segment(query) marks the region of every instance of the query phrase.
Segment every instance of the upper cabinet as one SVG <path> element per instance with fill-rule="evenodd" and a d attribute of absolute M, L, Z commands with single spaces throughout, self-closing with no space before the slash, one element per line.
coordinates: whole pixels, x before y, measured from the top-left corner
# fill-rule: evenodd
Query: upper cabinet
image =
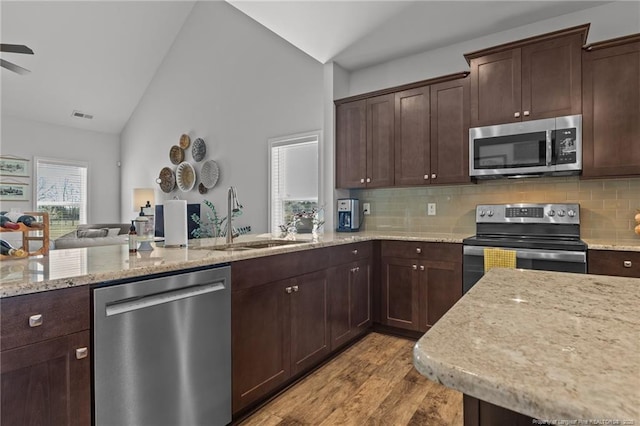
<path fill-rule="evenodd" d="M 336 187 L 341 188 L 356 188 L 393 186 L 394 103 L 392 94 L 374 97 L 340 104 L 336 106 Z"/>
<path fill-rule="evenodd" d="M 586 48 L 583 54 L 583 177 L 607 177 L 640 175 L 640 34 L 633 35 L 591 45 Z"/>
<path fill-rule="evenodd" d="M 336 188 L 367 188 L 418 185 L 437 183 L 462 183 L 469 182 L 468 168 L 469 82 L 464 72 L 343 100 L 336 101 Z"/>
<path fill-rule="evenodd" d="M 585 43 L 589 24 L 571 28 L 466 54 L 465 57 L 470 65 L 470 79 L 471 89 L 470 100 L 471 126 L 473 127 L 577 114 L 581 114 L 581 48 Z"/>

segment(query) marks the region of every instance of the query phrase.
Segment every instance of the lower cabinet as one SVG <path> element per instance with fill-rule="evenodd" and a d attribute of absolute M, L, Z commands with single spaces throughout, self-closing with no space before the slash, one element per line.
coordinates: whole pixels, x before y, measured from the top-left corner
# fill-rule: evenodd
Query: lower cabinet
<path fill-rule="evenodd" d="M 0 337 L 2 349 L 0 356 L 0 425 L 32 425 L 41 424 L 82 426 L 91 424 L 91 383 L 89 313 L 89 286 L 84 286 L 0 299 L 0 318 L 1 322 Z"/>
<path fill-rule="evenodd" d="M 640 278 L 640 252 L 624 251 L 598 250 L 588 250 L 587 266 L 589 274 L 631 277 Z"/>
<path fill-rule="evenodd" d="M 460 244 L 437 243 L 423 243 L 384 241 L 382 245 L 382 275 L 381 279 L 382 289 L 382 313 L 381 318 L 384 325 L 415 331 L 425 332 L 441 318 L 462 296 L 462 248 Z"/>
<path fill-rule="evenodd" d="M 234 413 L 256 401 L 276 388 L 294 375 L 312 366 L 329 354 L 329 335 L 327 307 L 328 283 L 325 270 L 311 273 L 275 282 L 255 286 L 232 292 L 232 336 L 233 382 L 232 401 Z"/>

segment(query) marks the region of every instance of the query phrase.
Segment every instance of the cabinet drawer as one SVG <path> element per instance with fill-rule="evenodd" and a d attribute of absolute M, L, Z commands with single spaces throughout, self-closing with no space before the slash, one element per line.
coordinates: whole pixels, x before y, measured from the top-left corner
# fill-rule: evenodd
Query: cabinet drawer
<path fill-rule="evenodd" d="M 382 241 L 381 257 L 389 257 L 419 259 L 431 260 L 432 261 L 439 260 L 453 262 L 462 262 L 462 244 L 453 243 L 410 242 L 409 242 L 405 241 Z"/>
<path fill-rule="evenodd" d="M 0 337 L 1 351 L 89 329 L 90 323 L 90 302 L 88 285 L 83 287 L 55 290 L 40 293 L 4 298 L 0 300 L 0 318 L 2 326 Z"/>
<path fill-rule="evenodd" d="M 587 264 L 589 274 L 593 274 L 617 276 L 632 277 L 640 278 L 640 252 L 622 251 L 596 250 L 589 250 Z"/>
<path fill-rule="evenodd" d="M 331 265 L 337 265 L 347 263 L 353 261 L 371 257 L 373 249 L 372 242 L 359 242 L 361 243 L 346 244 L 333 247 L 330 248 L 331 252 Z"/>

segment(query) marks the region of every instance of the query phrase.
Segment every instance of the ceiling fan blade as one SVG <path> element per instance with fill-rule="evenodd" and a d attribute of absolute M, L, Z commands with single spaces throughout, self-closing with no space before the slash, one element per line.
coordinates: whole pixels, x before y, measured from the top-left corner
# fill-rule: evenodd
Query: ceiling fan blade
<path fill-rule="evenodd" d="M 24 45 L 8 44 L 0 44 L 0 51 L 3 52 L 13 53 L 30 54 L 34 54 L 33 50 L 28 47 Z"/>
<path fill-rule="evenodd" d="M 24 68 L 7 61 L 4 60 L 0 58 L 0 66 L 17 73 L 21 75 L 27 74 L 30 73 L 30 70 Z"/>

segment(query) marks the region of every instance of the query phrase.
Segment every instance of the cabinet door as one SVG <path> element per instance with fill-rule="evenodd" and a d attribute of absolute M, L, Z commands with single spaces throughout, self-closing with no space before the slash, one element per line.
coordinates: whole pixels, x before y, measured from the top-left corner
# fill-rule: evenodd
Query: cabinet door
<path fill-rule="evenodd" d="M 90 357 L 76 359 L 76 349 L 89 347 L 90 338 L 88 330 L 65 336 L 1 352 L 1 414 L 0 423 L 8 425 L 33 425 L 37 424 L 66 425 L 91 425 L 91 396 Z"/>
<path fill-rule="evenodd" d="M 329 295 L 330 335 L 331 343 L 330 348 L 332 351 L 350 340 L 352 336 L 351 327 L 351 293 L 350 289 L 351 281 L 351 276 L 354 272 L 355 264 L 352 263 L 339 266 L 331 269 L 329 273 Z"/>
<path fill-rule="evenodd" d="M 367 163 L 367 134 L 366 117 L 367 107 L 365 99 L 338 105 L 336 109 L 336 188 L 354 188 L 365 187 L 366 183 Z"/>
<path fill-rule="evenodd" d="M 290 367 L 291 363 L 290 348 L 289 308 L 290 294 L 286 293 L 285 288 L 290 285 L 290 279 L 232 292 L 232 397 L 233 413 L 245 407 L 269 392 L 290 377 Z"/>
<path fill-rule="evenodd" d="M 582 34 L 577 34 L 556 39 L 536 43 L 522 47 L 521 59 L 522 63 L 522 108 L 521 112 L 523 120 L 538 119 L 569 115 L 580 114 L 582 110 L 581 96 L 581 60 Z"/>
<path fill-rule="evenodd" d="M 431 183 L 447 184 L 454 183 L 465 183 L 470 181 L 469 168 L 469 79 L 465 78 L 436 84 L 431 86 Z"/>
<path fill-rule="evenodd" d="M 412 259 L 392 258 L 383 258 L 382 265 L 382 306 L 383 308 L 382 319 L 383 324 L 395 327 L 411 330 L 418 330 L 418 325 L 419 317 L 418 313 L 419 307 L 417 261 Z"/>
<path fill-rule="evenodd" d="M 640 175 L 640 78 L 640 42 L 637 36 L 635 42 L 600 49 L 584 53 L 583 122 L 583 177 L 629 176 Z"/>
<path fill-rule="evenodd" d="M 367 187 L 384 187 L 393 186 L 394 182 L 394 95 L 390 94 L 371 98 L 366 100 L 367 116 L 367 120 L 366 179 L 365 177 Z"/>
<path fill-rule="evenodd" d="M 327 275 L 325 270 L 296 277 L 291 280 L 293 291 L 289 294 L 291 306 L 291 340 L 292 374 L 296 374 L 308 368 L 322 360 L 329 352 L 329 331 L 327 310 L 328 284 Z"/>
<path fill-rule="evenodd" d="M 431 153 L 430 140 L 430 97 L 429 86 L 418 88 L 401 92 L 395 94 L 395 185 L 422 185 L 430 182 Z"/>
<path fill-rule="evenodd" d="M 355 269 L 351 276 L 351 320 L 353 335 L 357 335 L 362 331 L 368 328 L 371 324 L 371 261 L 367 259 L 357 262 Z"/>
<path fill-rule="evenodd" d="M 462 296 L 462 264 L 453 262 L 425 262 L 419 266 L 420 274 L 420 313 L 419 330 L 425 332 L 437 322 Z"/>
<path fill-rule="evenodd" d="M 471 127 L 508 123 L 521 120 L 520 116 L 521 100 L 521 79 L 520 60 L 521 52 L 519 48 L 492 54 L 472 59 L 470 64 L 471 108 Z"/>

